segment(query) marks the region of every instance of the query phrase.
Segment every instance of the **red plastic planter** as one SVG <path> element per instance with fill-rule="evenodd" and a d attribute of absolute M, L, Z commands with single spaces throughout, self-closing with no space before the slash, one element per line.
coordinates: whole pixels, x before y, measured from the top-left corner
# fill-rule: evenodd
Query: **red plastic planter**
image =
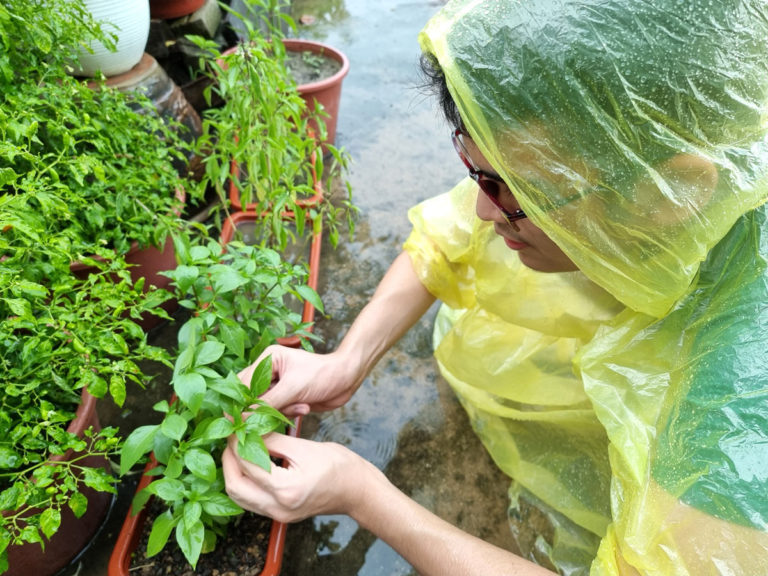
<path fill-rule="evenodd" d="M 130 572 L 131 557 L 138 545 L 146 520 L 146 507 L 134 516 L 129 512 L 126 517 L 109 561 L 108 576 L 129 576 Z M 260 576 L 278 576 L 282 562 L 287 528 L 287 524 L 272 521 L 265 564 Z M 313 235 L 310 247 L 308 285 L 317 291 L 322 234 L 319 232 Z M 223 244 L 231 241 L 238 226 L 245 222 L 254 221 L 260 217 L 256 212 L 239 212 L 231 215 L 224 223 L 221 238 Z M 137 487 L 137 493 L 148 485 L 154 478 L 146 473 L 158 464 L 152 457 Z M 310 303 L 305 301 L 302 316 L 302 322 L 313 322 L 316 308 Z M 291 347 L 298 347 L 300 343 L 299 337 L 288 337 L 277 340 L 279 344 Z M 296 437 L 300 434 L 301 418 L 296 417 L 295 426 L 288 431 L 289 435 Z"/>
<path fill-rule="evenodd" d="M 322 240 L 322 230 L 312 235 L 309 258 L 309 271 L 308 286 L 316 291 L 318 286 L 320 259 Z M 230 215 L 225 221 L 222 228 L 221 240 L 224 245 L 233 239 L 237 227 L 245 222 L 252 222 L 259 219 L 260 215 L 252 211 L 236 212 Z M 314 322 L 315 307 L 305 300 L 303 307 L 302 322 Z M 296 335 L 278 339 L 280 345 L 296 348 L 300 346 L 300 340 Z M 316 188 L 322 193 L 321 188 L 317 184 Z"/>
<path fill-rule="evenodd" d="M 154 19 L 174 19 L 189 15 L 195 12 L 205 4 L 205 0 L 150 0 L 150 16 Z"/>
<path fill-rule="evenodd" d="M 146 522 L 147 510 L 146 505 L 138 514 L 134 515 L 129 511 L 122 526 L 109 561 L 108 570 L 108 576 L 129 576 L 132 555 L 138 546 Z M 273 520 L 270 532 L 264 567 L 260 576 L 278 576 L 281 567 L 287 529 L 287 525 Z M 150 484 L 154 478 L 148 474 L 157 464 L 153 456 L 146 467 L 137 487 L 136 494 Z M 295 426 L 288 431 L 288 435 L 296 437 L 300 433 L 301 417 L 296 417 Z"/>

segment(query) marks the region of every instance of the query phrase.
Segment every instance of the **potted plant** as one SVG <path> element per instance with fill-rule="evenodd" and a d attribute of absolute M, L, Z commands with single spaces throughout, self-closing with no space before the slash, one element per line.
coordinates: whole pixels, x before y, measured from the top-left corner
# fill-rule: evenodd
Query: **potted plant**
<path fill-rule="evenodd" d="M 0 357 L 2 361 L 0 396 L 0 573 L 53 575 L 75 557 L 97 530 L 111 499 L 95 493 L 115 493 L 114 482 L 105 458 L 113 457 L 121 442 L 114 428 L 101 430 L 94 409 L 95 397 L 109 396 L 120 406 L 125 399 L 127 382 L 144 383 L 147 379 L 138 365 L 145 360 L 165 361 L 164 351 L 147 345 L 146 336 L 135 320 L 155 305 L 149 296 L 130 280 L 124 260 L 94 261 L 99 271 L 79 279 L 68 269 L 70 256 L 65 238 L 51 234 L 39 223 L 44 216 L 33 211 L 14 209 L 21 197 L 4 197 L 0 217 L 2 257 L 0 264 Z"/>
<path fill-rule="evenodd" d="M 173 400 L 154 407 L 165 415 L 161 424 L 139 427 L 128 437 L 121 451 L 121 471 L 125 473 L 152 451 L 154 458 L 134 500 L 134 513 L 151 498 L 162 503 L 163 511 L 154 518 L 148 539 L 147 556 L 157 555 L 172 536 L 187 560 L 194 568 L 203 552 L 213 551 L 229 520 L 244 513 L 224 492 L 219 458 L 229 436 L 236 435 L 241 455 L 268 469 L 271 461 L 260 436 L 293 424 L 258 398 L 271 383 L 271 364 L 268 357 L 261 362 L 249 386 L 242 385 L 236 373 L 256 359 L 267 345 L 291 333 L 304 342 L 309 338 L 314 307 L 323 308 L 310 282 L 317 282 L 303 262 L 293 264 L 283 260 L 279 253 L 263 244 L 251 245 L 233 239 L 223 245 L 212 241 L 202 245 L 176 247 L 184 262 L 169 274 L 179 295 L 188 295 L 180 303 L 191 310 L 191 317 L 179 330 L 179 348 L 174 367 Z M 128 574 L 131 554 L 137 543 L 139 526 L 145 518 L 128 516 L 110 562 L 110 575 Z M 303 314 L 291 309 L 286 296 L 305 302 Z M 274 546 L 280 547 L 285 527 L 273 526 Z M 270 566 L 279 565 L 280 554 L 272 553 Z M 240 221 L 258 218 L 258 214 L 235 217 Z M 319 237 L 315 240 L 314 257 L 319 257 Z"/>
<path fill-rule="evenodd" d="M 161 118 L 142 94 L 125 94 L 97 80 L 95 89 L 66 73 L 80 45 L 92 35 L 104 39 L 80 2 L 58 0 L 50 15 L 35 12 L 29 3 L 12 0 L 1 9 L 13 15 L 1 32 L 4 44 L 10 47 L 0 67 L 1 116 L 0 123 L 4 152 L 0 158 L 0 190 L 3 194 L 24 197 L 26 209 L 45 211 L 45 224 L 50 233 L 67 239 L 75 270 L 84 259 L 110 248 L 120 257 L 138 249 L 147 249 L 146 256 L 165 256 L 164 269 L 174 260 L 167 237 L 183 228 L 178 216 L 185 190 L 194 191 L 174 167 L 186 148 L 181 127 Z M 133 269 L 134 281 L 148 275 L 143 267 Z M 166 278 L 154 275 L 144 285 L 162 284 Z"/>
<path fill-rule="evenodd" d="M 298 92 L 307 103 L 309 109 L 323 119 L 326 131 L 325 146 L 334 145 L 340 104 L 342 83 L 349 70 L 349 60 L 343 52 L 329 45 L 314 40 L 286 38 L 283 42 L 287 51 L 287 66 L 297 85 Z M 322 128 L 314 117 L 310 121 L 310 127 L 316 132 L 322 134 Z"/>
<path fill-rule="evenodd" d="M 354 214 L 348 185 L 346 199 L 334 203 L 318 194 L 315 183 L 343 173 L 348 163 L 347 154 L 327 143 L 325 125 L 320 111 L 311 110 L 298 92 L 295 81 L 288 70 L 282 32 L 273 22 L 276 17 L 294 27 L 291 18 L 280 11 L 280 3 L 250 0 L 246 4 L 247 14 L 259 14 L 262 25 L 258 26 L 248 20 L 247 15 L 238 15 L 247 34 L 242 44 L 222 52 L 216 42 L 199 37 L 189 37 L 201 50 L 201 71 L 212 78 L 206 96 L 209 102 L 215 99 L 223 104 L 204 111 L 202 117 L 202 137 L 198 140 L 199 156 L 204 157 L 204 174 L 199 186 L 214 189 L 224 205 L 228 198 L 235 210 L 245 209 L 262 213 L 262 235 L 280 249 L 290 240 L 289 230 L 281 224 L 285 215 L 296 215 L 297 233 L 302 234 L 306 215 L 315 226 L 324 225 L 333 244 L 338 238 L 337 223 L 344 214 L 349 218 Z M 324 144 L 332 161 L 331 170 L 325 170 L 324 155 L 317 152 Z M 316 129 L 309 127 L 314 120 Z"/>
<path fill-rule="evenodd" d="M 63 535 L 80 534 L 87 543 L 97 522 L 78 522 L 74 528 L 61 527 L 65 517 L 91 518 L 96 508 L 87 494 L 91 489 L 108 493 L 115 490 L 102 460 L 117 451 L 120 441 L 115 429 L 102 430 L 90 416 L 76 417 L 78 406 L 92 407 L 91 397 L 111 396 L 118 405 L 124 401 L 127 381 L 142 384 L 149 380 L 138 365 L 144 361 L 167 361 L 164 351 L 147 345 L 139 320 L 144 314 L 155 313 L 168 296 L 161 290 L 149 290 L 144 277 L 131 277 L 124 254 L 134 245 L 161 245 L 167 235 L 181 229 L 173 211 L 177 204 L 173 194 L 184 180 L 168 168 L 176 149 L 169 145 L 175 137 L 167 125 L 151 114 L 138 114 L 133 108 L 135 101 L 115 91 L 94 90 L 67 74 L 80 42 L 103 37 L 80 2 L 54 1 L 48 11 L 38 11 L 33 3 L 11 0 L 0 6 L 0 40 L 6 48 L 0 63 L 0 240 L 0 357 L 3 362 L 0 413 L 0 570 L 18 574 L 52 574 L 62 566 L 53 556 Z M 89 275 L 75 275 L 73 262 L 81 262 L 93 268 Z M 15 561 L 19 549 L 25 560 L 40 560 L 34 567 Z M 74 420 L 90 422 L 82 432 L 68 425 Z"/>

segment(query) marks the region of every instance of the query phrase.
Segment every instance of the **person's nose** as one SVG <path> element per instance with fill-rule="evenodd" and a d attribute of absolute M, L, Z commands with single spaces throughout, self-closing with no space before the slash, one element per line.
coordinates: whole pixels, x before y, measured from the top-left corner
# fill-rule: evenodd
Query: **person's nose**
<path fill-rule="evenodd" d="M 503 213 L 493 203 L 482 190 L 478 189 L 476 204 L 476 213 L 479 218 L 484 221 L 495 222 L 503 224 L 507 221 Z"/>

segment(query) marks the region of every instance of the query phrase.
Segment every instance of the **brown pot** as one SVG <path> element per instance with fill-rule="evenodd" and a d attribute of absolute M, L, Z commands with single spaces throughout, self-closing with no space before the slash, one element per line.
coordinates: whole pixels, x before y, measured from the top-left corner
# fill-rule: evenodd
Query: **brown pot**
<path fill-rule="evenodd" d="M 150 17 L 154 19 L 163 19 L 163 20 L 180 18 L 186 16 L 195 12 L 205 4 L 205 0 L 150 0 Z"/>
<path fill-rule="evenodd" d="M 232 240 L 237 229 L 242 226 L 257 219 L 261 216 L 253 211 L 233 212 L 224 222 L 221 234 L 221 242 L 225 244 Z M 322 236 L 322 229 L 312 235 L 309 251 L 309 276 L 307 284 L 316 292 L 318 285 Z M 302 322 L 309 323 L 314 322 L 315 308 L 311 303 L 305 301 L 303 305 Z M 296 348 L 300 346 L 300 340 L 296 335 L 278 339 L 280 345 Z M 287 214 L 286 218 L 293 218 L 293 214 Z"/>
<path fill-rule="evenodd" d="M 342 83 L 349 70 L 350 65 L 348 59 L 344 53 L 328 45 L 314 41 L 302 39 L 285 39 L 283 42 L 287 51 L 298 52 L 309 51 L 315 54 L 324 56 L 337 61 L 342 66 L 333 76 L 310 83 L 300 84 L 297 88 L 299 93 L 307 103 L 310 108 L 314 110 L 317 102 L 321 104 L 328 115 L 325 119 L 327 134 L 327 144 L 334 144 L 340 103 Z M 314 121 L 309 123 L 315 133 L 319 133 L 317 126 Z"/>
<path fill-rule="evenodd" d="M 88 500 L 87 512 L 80 518 L 76 518 L 68 507 L 63 507 L 61 523 L 57 532 L 45 545 L 44 551 L 38 544 L 31 543 L 8 548 L 9 569 L 3 576 L 52 576 L 71 563 L 83 553 L 103 524 L 112 503 L 114 497 L 111 493 L 99 492 L 82 485 L 80 491 Z M 96 431 L 101 429 L 96 409 L 97 399 L 83 389 L 81 403 L 76 412 L 76 416 L 69 426 L 68 431 L 82 437 L 83 431 L 92 426 Z M 95 456 L 83 459 L 83 464 L 93 468 L 102 467 L 109 470 L 110 466 L 108 459 Z M 62 456 L 52 456 L 51 461 L 59 461 L 71 458 L 73 454 L 71 451 Z"/>
<path fill-rule="evenodd" d="M 110 557 L 107 576 L 130 576 L 130 569 L 132 556 L 138 545 L 147 520 L 147 504 L 144 508 L 134 516 L 130 510 L 127 514 Z M 271 526 L 265 560 L 265 565 L 259 576 L 278 576 L 281 568 L 287 528 L 286 524 L 274 521 Z M 149 473 L 157 466 L 157 462 L 152 457 L 145 469 L 136 490 L 136 495 L 156 478 Z M 298 436 L 302 419 L 298 417 L 295 421 L 295 426 L 287 432 L 292 436 Z"/>

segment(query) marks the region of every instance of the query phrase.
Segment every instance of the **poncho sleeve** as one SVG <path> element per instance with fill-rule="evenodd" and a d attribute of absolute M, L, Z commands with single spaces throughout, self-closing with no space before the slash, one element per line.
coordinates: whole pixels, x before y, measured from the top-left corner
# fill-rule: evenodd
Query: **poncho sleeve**
<path fill-rule="evenodd" d="M 456 309 L 469 308 L 475 304 L 474 270 L 470 264 L 477 239 L 473 234 L 476 188 L 468 177 L 447 193 L 431 198 L 412 208 L 408 214 L 414 228 L 404 245 L 404 250 L 410 255 L 415 271 L 424 285 L 435 297 Z"/>

